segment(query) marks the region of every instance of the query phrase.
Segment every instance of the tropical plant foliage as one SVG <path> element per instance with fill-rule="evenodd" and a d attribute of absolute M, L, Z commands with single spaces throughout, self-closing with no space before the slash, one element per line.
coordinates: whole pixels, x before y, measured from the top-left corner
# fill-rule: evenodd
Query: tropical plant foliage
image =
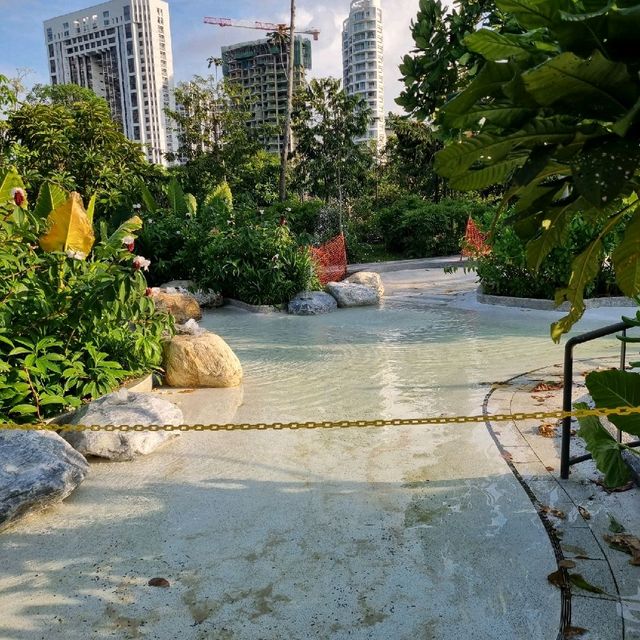
<path fill-rule="evenodd" d="M 636 39 L 640 28 L 640 2 L 628 0 L 612 3 L 601 0 L 496 0 L 497 8 L 515 18 L 521 33 L 501 33 L 485 27 L 464 39 L 469 51 L 482 56 L 486 61 L 473 81 L 443 108 L 442 123 L 465 133 L 436 156 L 436 168 L 456 190 L 477 190 L 501 183 L 509 186 L 505 202 L 514 206 L 508 221 L 528 244 L 528 263 L 535 270 L 554 247 L 564 243 L 572 220 L 578 216 L 598 228 L 596 236 L 573 261 L 570 280 L 556 295 L 557 304 L 567 300 L 572 304 L 570 314 L 552 326 L 552 336 L 556 341 L 584 314 L 584 288 L 597 276 L 604 256 L 603 241 L 614 229 L 626 225 L 626 233 L 612 255 L 618 285 L 627 296 L 640 293 L 640 213 L 637 207 L 637 169 L 640 162 L 640 59 Z"/>
<path fill-rule="evenodd" d="M 165 196 L 166 200 L 158 204 L 147 194 L 145 198 L 146 216 L 149 223 L 141 236 L 141 245 L 156 265 L 156 281 L 171 279 L 192 279 L 200 286 L 252 304 L 278 305 L 289 301 L 296 293 L 319 286 L 308 247 L 301 247 L 282 215 L 255 211 L 252 207 L 235 207 L 229 186 L 225 183 L 219 185 L 198 205 L 192 195 L 184 193 L 175 179 L 170 184 Z"/>
<path fill-rule="evenodd" d="M 40 420 L 110 391 L 126 378 L 158 367 L 161 359 L 161 338 L 173 328 L 168 316 L 156 314 L 152 300 L 145 296 L 146 281 L 123 241 L 130 245 L 142 222 L 133 217 L 109 237 L 103 224 L 100 240 L 93 247 L 92 206 L 86 212 L 78 194 L 70 194 L 56 185 L 45 183 L 33 208 L 28 207 L 23 181 L 16 171 L 0 174 L 0 421 L 22 421 Z"/>

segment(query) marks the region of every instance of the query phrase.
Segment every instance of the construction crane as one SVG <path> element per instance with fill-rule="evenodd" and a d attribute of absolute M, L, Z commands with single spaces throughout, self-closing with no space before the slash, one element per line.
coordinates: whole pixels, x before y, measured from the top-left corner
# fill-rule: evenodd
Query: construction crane
<path fill-rule="evenodd" d="M 277 32 L 282 34 L 289 32 L 289 25 L 282 23 L 275 23 L 259 21 L 245 21 L 226 18 L 204 17 L 204 23 L 212 25 L 216 25 L 222 27 L 233 27 L 246 28 L 267 31 Z M 319 29 L 312 28 L 305 30 L 298 31 L 295 33 L 312 35 L 314 40 L 317 41 L 320 33 Z"/>

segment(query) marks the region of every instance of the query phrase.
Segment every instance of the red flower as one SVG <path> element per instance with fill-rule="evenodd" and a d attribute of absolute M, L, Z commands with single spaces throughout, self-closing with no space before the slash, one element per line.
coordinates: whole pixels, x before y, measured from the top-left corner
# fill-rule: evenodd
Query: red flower
<path fill-rule="evenodd" d="M 14 201 L 16 205 L 20 207 L 25 203 L 26 199 L 26 194 L 23 188 L 16 187 L 12 189 L 11 193 Z"/>

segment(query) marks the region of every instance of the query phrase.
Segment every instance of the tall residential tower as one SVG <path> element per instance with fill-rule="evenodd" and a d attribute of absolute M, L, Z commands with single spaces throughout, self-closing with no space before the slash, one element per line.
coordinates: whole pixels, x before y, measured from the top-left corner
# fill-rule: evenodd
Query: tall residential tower
<path fill-rule="evenodd" d="M 343 46 L 343 84 L 346 94 L 361 96 L 371 108 L 372 116 L 369 128 L 365 136 L 357 141 L 366 141 L 375 140 L 380 148 L 385 142 L 384 80 L 383 73 L 383 37 L 381 0 L 352 0 L 350 6 L 350 14 L 343 24 L 342 38 Z"/>
<path fill-rule="evenodd" d="M 113 118 L 121 123 L 124 134 L 130 139 L 145 144 L 148 159 L 155 163 L 165 163 L 164 153 L 176 151 L 176 144 L 173 132 L 164 113 L 165 107 L 174 108 L 173 85 L 173 65 L 168 0 L 112 0 L 107 2 L 47 20 L 44 25 L 51 84 L 73 83 L 91 89 L 109 103 Z"/>

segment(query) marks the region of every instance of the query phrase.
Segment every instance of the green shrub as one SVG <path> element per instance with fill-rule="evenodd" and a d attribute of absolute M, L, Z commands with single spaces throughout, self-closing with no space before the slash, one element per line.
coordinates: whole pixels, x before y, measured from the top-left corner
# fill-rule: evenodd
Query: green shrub
<path fill-rule="evenodd" d="M 214 193 L 192 211 L 180 205 L 180 197 L 171 199 L 172 205 L 165 209 L 148 207 L 147 224 L 141 236 L 141 246 L 154 263 L 154 279 L 155 283 L 177 279 L 192 279 L 200 286 L 213 289 L 228 297 L 239 299 L 252 304 L 283 304 L 301 290 L 318 287 L 315 267 L 303 236 L 298 237 L 289 225 L 300 229 L 311 228 L 315 204 L 298 208 L 300 216 L 292 215 L 287 204 L 261 212 L 247 207 L 233 208 L 227 190 L 224 197 Z"/>
<path fill-rule="evenodd" d="M 554 249 L 542 263 L 537 272 L 527 267 L 526 243 L 520 239 L 512 227 L 505 225 L 498 227 L 491 241 L 492 252 L 476 259 L 476 270 L 484 292 L 491 295 L 549 299 L 554 299 L 556 290 L 568 283 L 571 274 L 572 256 L 584 249 L 595 234 L 595 229 L 577 219 L 572 223 L 569 235 L 563 247 Z M 610 262 L 605 260 L 597 278 L 585 288 L 586 296 L 599 296 L 620 295 Z M 610 244 L 613 238 L 608 238 L 605 244 Z"/>
<path fill-rule="evenodd" d="M 194 274 L 196 281 L 203 286 L 219 291 L 225 296 L 238 299 L 253 304 L 279 305 L 287 302 L 300 291 L 319 288 L 314 264 L 308 248 L 299 246 L 294 236 L 286 226 L 269 222 L 261 224 L 228 225 L 223 229 L 216 229 L 203 241 L 198 268 Z"/>
<path fill-rule="evenodd" d="M 393 205 L 381 209 L 377 217 L 377 224 L 382 239 L 388 251 L 397 253 L 406 258 L 418 258 L 456 254 L 460 252 L 462 239 L 464 235 L 467 221 L 470 216 L 477 218 L 485 216 L 487 211 L 492 209 L 492 205 L 481 201 L 452 199 L 443 200 L 438 203 L 427 202 L 418 196 L 410 195 L 397 200 Z"/>
<path fill-rule="evenodd" d="M 140 223 L 135 218 L 123 225 L 110 237 L 103 236 L 87 258 L 75 248 L 64 251 L 45 251 L 39 246 L 48 227 L 47 218 L 50 211 L 67 198 L 67 193 L 46 183 L 32 212 L 24 201 L 16 205 L 16 192 L 23 184 L 15 171 L 0 177 L 0 326 L 0 420 L 21 422 L 40 420 L 113 390 L 123 380 L 158 367 L 161 361 L 161 338 L 173 328 L 169 317 L 155 312 L 153 301 L 145 295 L 147 285 L 136 258 L 122 242 L 131 240 Z"/>

